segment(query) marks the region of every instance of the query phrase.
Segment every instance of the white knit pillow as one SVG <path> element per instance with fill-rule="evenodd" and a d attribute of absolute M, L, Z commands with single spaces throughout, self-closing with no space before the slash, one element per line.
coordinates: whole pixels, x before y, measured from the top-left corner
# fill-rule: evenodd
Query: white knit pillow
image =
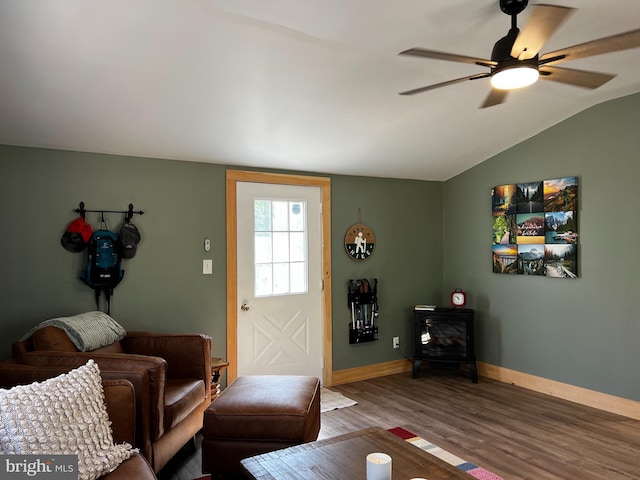
<path fill-rule="evenodd" d="M 99 369 L 92 359 L 86 364 L 66 374 L 38 383 L 14 387 L 8 390 L 0 389 L 0 454 L 42 455 L 59 454 L 78 454 L 79 480 L 93 480 L 114 470 L 135 451 L 127 443 L 114 445 Z"/>

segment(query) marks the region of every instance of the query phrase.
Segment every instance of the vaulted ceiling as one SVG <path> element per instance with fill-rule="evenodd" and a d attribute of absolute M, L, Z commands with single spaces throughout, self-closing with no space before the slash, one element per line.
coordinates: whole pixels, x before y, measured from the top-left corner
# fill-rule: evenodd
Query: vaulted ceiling
<path fill-rule="evenodd" d="M 619 74 L 614 79 L 594 91 L 546 81 L 510 93 L 506 103 L 489 108 L 479 108 L 490 89 L 489 79 L 465 82 L 411 96 L 399 96 L 398 92 L 487 71 L 485 67 L 439 60 L 398 56 L 401 51 L 416 47 L 490 59 L 493 44 L 509 30 L 511 19 L 500 11 L 497 0 L 99 0 L 0 0 L 0 143 L 7 144 L 327 173 L 433 180 L 445 180 L 595 104 L 640 91 L 640 48 L 566 62 L 565 67 Z M 640 2 L 636 0 L 546 0 L 547 4 L 575 7 L 575 12 L 545 44 L 542 53 L 640 28 Z M 518 25 L 526 24 L 533 0 L 518 18 Z"/>

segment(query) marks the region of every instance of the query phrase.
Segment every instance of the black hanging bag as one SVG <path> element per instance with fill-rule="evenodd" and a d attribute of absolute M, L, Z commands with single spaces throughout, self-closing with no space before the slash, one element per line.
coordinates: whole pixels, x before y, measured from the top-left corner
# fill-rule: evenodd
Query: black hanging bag
<path fill-rule="evenodd" d="M 114 288 L 119 284 L 123 277 L 125 272 L 122 268 L 121 255 L 118 240 L 118 235 L 106 229 L 102 229 L 92 233 L 88 246 L 88 257 L 86 265 L 81 274 L 81 279 L 90 287 L 95 291 L 96 306 L 99 311 L 99 301 L 100 293 L 104 292 L 107 303 L 107 314 L 110 314 L 110 301 Z"/>

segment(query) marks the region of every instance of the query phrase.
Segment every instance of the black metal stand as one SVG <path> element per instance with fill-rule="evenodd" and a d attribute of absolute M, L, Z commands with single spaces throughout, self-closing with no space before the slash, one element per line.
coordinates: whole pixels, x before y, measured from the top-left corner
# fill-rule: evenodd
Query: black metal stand
<path fill-rule="evenodd" d="M 351 320 L 349 324 L 349 344 L 369 342 L 378 340 L 378 327 L 375 323 L 378 316 L 377 289 L 378 279 L 373 279 L 372 283 L 366 279 L 361 279 L 357 280 L 349 280 L 348 299 L 348 306 L 351 312 Z"/>

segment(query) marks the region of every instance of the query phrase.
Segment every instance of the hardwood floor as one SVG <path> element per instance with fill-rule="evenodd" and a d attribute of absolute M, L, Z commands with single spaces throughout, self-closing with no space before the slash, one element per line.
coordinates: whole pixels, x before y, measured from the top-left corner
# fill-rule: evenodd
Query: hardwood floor
<path fill-rule="evenodd" d="M 442 372 L 424 369 L 419 378 L 413 380 L 409 374 L 400 374 L 331 387 L 358 402 L 356 406 L 323 413 L 320 440 L 370 426 L 380 426 L 384 428 L 403 427 L 458 456 L 508 479 L 564 480 L 569 479 L 592 480 L 640 479 L 640 421 L 602 411 L 481 377 L 478 384 L 473 384 L 463 372 Z M 196 450 L 186 448 L 159 474 L 159 480 L 191 480 L 200 476 L 201 453 L 198 438 Z"/>

